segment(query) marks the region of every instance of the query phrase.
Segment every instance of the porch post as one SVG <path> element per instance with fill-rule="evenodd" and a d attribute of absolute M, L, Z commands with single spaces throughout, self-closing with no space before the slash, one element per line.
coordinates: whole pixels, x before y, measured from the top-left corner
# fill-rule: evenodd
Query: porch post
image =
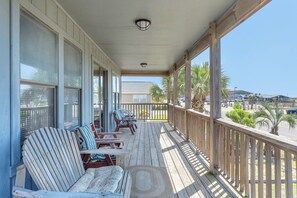
<path fill-rule="evenodd" d="M 167 103 L 169 104 L 171 101 L 171 97 L 170 99 L 171 93 L 170 95 L 171 89 L 171 77 L 170 74 L 167 78 Z"/>
<path fill-rule="evenodd" d="M 174 83 L 173 88 L 173 103 L 174 107 L 173 110 L 174 108 L 173 114 L 174 118 L 173 119 L 174 130 L 176 130 L 176 120 L 175 107 L 178 103 L 178 81 L 177 83 L 178 79 L 178 73 L 175 68 L 174 70 L 173 77 L 174 82 L 172 83 Z M 174 67 L 176 68 L 176 66 Z"/>
<path fill-rule="evenodd" d="M 187 51 L 184 56 L 185 62 L 185 127 L 186 139 L 189 140 L 189 134 L 188 115 L 187 110 L 191 109 L 191 60 L 190 60 L 188 51 Z"/>
<path fill-rule="evenodd" d="M 169 119 L 172 119 L 173 113 L 174 112 L 170 111 L 170 107 L 169 104 L 171 103 L 171 99 L 170 95 L 171 97 L 170 91 L 171 93 L 171 76 L 170 73 L 167 77 L 167 109 L 168 107 L 167 112 L 167 120 L 169 124 L 171 122 L 169 121 L 174 122 L 171 120 Z"/>
<path fill-rule="evenodd" d="M 221 94 L 221 73 L 220 40 L 217 34 L 217 25 L 214 21 L 210 25 L 210 81 L 210 170 L 214 175 L 216 172 L 216 168 L 218 160 L 218 140 L 219 126 L 214 123 L 215 119 L 221 118 L 221 108 L 220 104 Z"/>

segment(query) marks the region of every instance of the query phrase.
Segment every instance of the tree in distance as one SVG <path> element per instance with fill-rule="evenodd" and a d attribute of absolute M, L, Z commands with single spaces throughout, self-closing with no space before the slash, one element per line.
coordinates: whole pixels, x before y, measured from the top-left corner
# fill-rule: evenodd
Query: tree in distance
<path fill-rule="evenodd" d="M 210 73 L 209 64 L 208 62 L 204 62 L 204 63 L 196 65 L 193 65 L 191 69 L 192 80 L 191 85 L 192 83 L 192 96 L 193 94 L 192 103 L 192 108 L 197 111 L 202 112 L 205 110 L 204 105 L 206 101 L 206 97 L 209 96 L 210 92 Z M 229 83 L 229 77 L 227 77 L 222 71 L 221 76 L 221 91 L 222 99 L 228 99 L 229 97 L 229 93 L 227 89 L 227 87 Z"/>
<path fill-rule="evenodd" d="M 278 103 L 279 102 L 275 101 L 274 102 L 271 106 L 269 103 L 262 103 L 262 108 L 254 113 L 254 119 L 256 120 L 256 124 L 258 124 L 261 126 L 267 126 L 271 128 L 270 134 L 278 135 L 279 125 L 282 122 L 286 122 L 288 123 L 290 128 L 294 128 L 296 125 L 296 116 L 294 115 L 288 114 L 284 114 L 283 109 L 280 108 Z"/>
<path fill-rule="evenodd" d="M 155 84 L 150 88 L 150 92 L 152 96 L 153 101 L 158 103 L 163 102 L 163 99 L 164 101 L 166 94 L 165 96 L 165 91 L 156 84 Z"/>

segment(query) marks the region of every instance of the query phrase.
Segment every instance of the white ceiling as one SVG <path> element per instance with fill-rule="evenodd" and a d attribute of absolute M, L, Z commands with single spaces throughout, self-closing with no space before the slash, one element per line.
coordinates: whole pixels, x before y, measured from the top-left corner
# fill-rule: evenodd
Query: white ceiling
<path fill-rule="evenodd" d="M 61 5 L 92 38 L 115 63 L 123 70 L 156 71 L 168 71 L 170 67 L 182 57 L 186 49 L 190 48 L 195 41 L 207 30 L 210 22 L 219 18 L 236 0 L 57 0 Z M 144 32 L 137 29 L 133 21 L 139 18 L 146 18 L 152 21 L 152 25 L 148 30 Z M 148 62 L 148 67 L 144 69 L 139 66 L 140 62 Z"/>

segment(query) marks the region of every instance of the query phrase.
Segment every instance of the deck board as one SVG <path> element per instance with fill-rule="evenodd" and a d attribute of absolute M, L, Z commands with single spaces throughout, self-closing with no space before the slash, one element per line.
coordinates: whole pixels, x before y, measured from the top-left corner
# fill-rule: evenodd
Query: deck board
<path fill-rule="evenodd" d="M 125 148 L 129 154 L 126 158 L 126 166 L 143 165 L 150 165 L 160 167 L 166 167 L 168 173 L 170 177 L 171 184 L 174 192 L 174 197 L 184 198 L 185 197 L 232 197 L 228 190 L 212 175 L 209 172 L 206 165 L 201 156 L 195 154 L 195 151 L 191 148 L 190 143 L 186 141 L 183 137 L 179 136 L 168 123 L 152 122 L 139 122 L 137 132 L 133 136 L 128 129 L 120 129 L 124 133 L 121 135 L 125 142 Z"/>

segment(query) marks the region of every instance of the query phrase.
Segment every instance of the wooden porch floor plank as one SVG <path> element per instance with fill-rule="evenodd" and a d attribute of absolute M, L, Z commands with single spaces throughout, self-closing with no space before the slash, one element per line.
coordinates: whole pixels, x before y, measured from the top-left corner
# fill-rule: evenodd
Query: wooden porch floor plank
<path fill-rule="evenodd" d="M 165 164 L 164 158 L 163 157 L 163 153 L 160 142 L 160 138 L 162 131 L 161 131 L 162 129 L 161 128 L 157 128 L 155 127 L 156 125 L 152 123 L 152 136 L 154 140 L 154 143 L 156 148 L 158 160 L 159 162 L 159 166 L 162 167 L 166 167 Z"/>
<path fill-rule="evenodd" d="M 184 139 L 177 134 L 177 133 L 174 132 L 169 134 L 171 134 L 179 148 L 182 153 L 180 156 L 182 156 L 184 161 L 189 161 L 187 162 L 193 166 L 188 167 L 190 168 L 188 169 L 195 169 L 193 170 L 197 173 L 193 173 L 196 174 L 198 178 L 197 179 L 201 180 L 202 186 L 204 183 L 204 185 L 209 192 L 213 197 L 228 197 L 232 196 L 226 192 L 228 192 L 213 175 L 209 174 L 207 167 L 203 164 L 195 153 L 190 147 L 188 142 L 185 142 L 185 139 Z M 171 128 L 171 126 L 166 126 L 167 129 L 167 127 Z"/>
<path fill-rule="evenodd" d="M 155 143 L 155 139 L 153 138 L 154 132 L 153 134 L 154 129 L 153 131 L 153 125 L 151 124 L 149 124 L 148 138 L 150 143 L 149 145 L 150 147 L 151 160 L 152 166 L 154 166 L 159 167 L 160 165 L 159 161 L 158 156 L 156 145 L 157 144 L 159 144 L 157 143 L 159 142 Z"/>
<path fill-rule="evenodd" d="M 182 163 L 186 170 L 186 175 L 187 175 L 192 178 L 195 182 L 192 184 L 195 186 L 196 190 L 202 198 L 203 197 L 213 197 L 209 194 L 211 193 L 207 191 L 207 188 L 205 188 L 200 180 L 197 176 L 190 164 L 188 162 L 183 155 L 183 153 L 181 153 L 181 151 L 178 145 L 175 144 L 176 143 L 172 141 L 172 144 L 175 145 L 179 149 L 176 149 L 177 153 L 177 159 L 179 159 L 181 163 Z M 170 136 L 169 134 L 174 134 L 177 136 L 179 135 L 175 132 L 168 132 L 167 134 Z M 167 137 L 170 138 L 172 137 Z"/>
<path fill-rule="evenodd" d="M 149 137 L 149 133 L 150 135 L 152 128 L 151 130 L 151 125 L 149 124 L 150 125 L 146 125 L 146 130 L 143 132 L 145 132 L 144 137 L 144 148 L 145 156 L 144 154 L 145 158 L 145 165 L 152 165 L 152 160 L 153 158 L 151 152 L 151 148 L 153 148 L 153 145 L 151 141 L 152 141 Z"/>
<path fill-rule="evenodd" d="M 212 175 L 207 172 L 209 172 L 204 162 L 202 162 L 200 157 L 196 155 L 192 148 L 190 147 L 189 142 L 187 142 L 174 131 L 168 123 L 144 122 L 139 122 L 137 132 L 133 136 L 128 129 L 120 129 L 124 133 L 120 136 L 125 140 L 125 148 L 129 154 L 126 158 L 126 166 L 141 165 L 150 165 L 158 167 L 166 167 L 170 178 L 174 193 L 173 197 L 231 197 L 231 196 L 221 183 Z"/>
<path fill-rule="evenodd" d="M 162 150 L 163 150 L 163 156 L 165 161 L 166 167 L 173 183 L 172 183 L 174 187 L 175 191 L 174 193 L 175 193 L 181 198 L 185 197 L 189 197 L 187 192 L 183 189 L 185 189 L 185 187 L 182 181 L 183 178 L 181 177 L 176 168 L 174 163 L 175 163 L 172 159 L 170 153 L 170 149 L 172 149 L 171 147 L 166 144 L 164 138 L 161 136 L 167 135 L 163 133 L 164 134 L 161 134 L 160 142 Z"/>
<path fill-rule="evenodd" d="M 167 145 L 168 145 L 173 148 L 175 148 L 171 150 L 171 156 L 175 163 L 175 165 L 178 171 L 183 179 L 182 180 L 187 190 L 190 197 L 205 197 L 204 194 L 207 194 L 206 192 L 203 194 L 202 192 L 201 185 L 199 186 L 197 183 L 197 179 L 196 181 L 193 177 L 193 174 L 190 173 L 187 164 L 183 163 L 185 162 L 181 157 L 179 154 L 178 148 L 170 138 L 168 135 L 168 133 L 166 133 L 166 140 Z"/>

